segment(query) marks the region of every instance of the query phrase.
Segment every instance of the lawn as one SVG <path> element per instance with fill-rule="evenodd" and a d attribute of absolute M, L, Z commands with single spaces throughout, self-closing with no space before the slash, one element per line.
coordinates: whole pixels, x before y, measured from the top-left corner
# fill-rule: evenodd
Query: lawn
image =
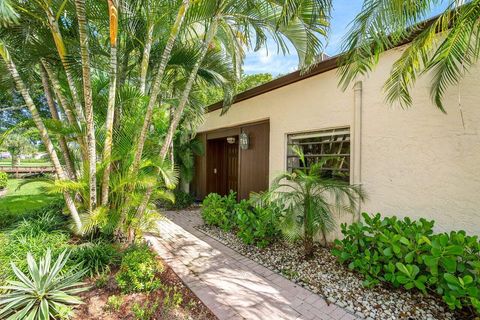
<path fill-rule="evenodd" d="M 26 211 L 30 211 L 45 206 L 60 197 L 57 195 L 47 195 L 44 189 L 47 185 L 47 183 L 42 181 L 33 181 L 19 188 L 18 188 L 23 179 L 9 179 L 7 186 L 7 194 L 0 198 L 0 219 L 3 220 L 3 216 L 10 213 L 21 214 Z"/>
<path fill-rule="evenodd" d="M 31 159 L 27 159 L 29 160 L 22 160 L 19 166 L 20 167 L 37 167 L 51 166 L 51 163 L 47 161 L 41 160 Z M 0 167 L 11 167 L 11 160 L 7 159 L 9 160 L 0 160 Z"/>

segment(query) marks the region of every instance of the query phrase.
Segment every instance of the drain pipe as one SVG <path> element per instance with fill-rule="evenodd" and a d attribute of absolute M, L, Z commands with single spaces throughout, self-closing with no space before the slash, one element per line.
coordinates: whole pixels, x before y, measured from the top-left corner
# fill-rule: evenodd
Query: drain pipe
<path fill-rule="evenodd" d="M 358 185 L 362 188 L 361 165 L 362 147 L 362 116 L 363 98 L 362 94 L 363 90 L 362 81 L 357 81 L 354 85 L 354 102 L 353 125 L 353 146 L 352 150 L 353 160 L 353 173 L 351 183 Z M 359 202 L 357 210 L 358 218 L 353 220 L 360 220 L 361 216 L 362 206 L 360 202 Z"/>

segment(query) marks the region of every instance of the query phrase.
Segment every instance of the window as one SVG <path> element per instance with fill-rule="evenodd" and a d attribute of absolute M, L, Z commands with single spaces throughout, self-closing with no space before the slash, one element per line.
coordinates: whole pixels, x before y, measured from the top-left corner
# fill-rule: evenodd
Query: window
<path fill-rule="evenodd" d="M 350 168 L 350 131 L 348 127 L 329 130 L 296 134 L 291 134 L 287 136 L 288 149 L 287 154 L 287 169 L 290 173 L 295 169 L 309 168 L 311 164 L 317 162 L 321 159 L 327 157 L 326 162 L 323 167 L 322 174 L 325 178 L 329 178 L 349 182 Z M 305 160 L 304 165 L 294 151 L 295 146 L 304 152 Z"/>

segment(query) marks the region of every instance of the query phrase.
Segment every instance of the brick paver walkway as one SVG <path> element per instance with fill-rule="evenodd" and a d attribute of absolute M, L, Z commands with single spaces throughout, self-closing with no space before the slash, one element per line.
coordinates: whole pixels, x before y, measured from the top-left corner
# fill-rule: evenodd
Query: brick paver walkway
<path fill-rule="evenodd" d="M 166 218 L 158 222 L 158 226 L 160 233 L 160 237 L 146 236 L 147 240 L 151 242 L 158 253 L 175 271 L 192 291 L 205 303 L 220 320 L 229 319 L 258 319 L 265 320 L 296 319 L 339 319 L 343 320 L 356 319 L 353 315 L 333 304 L 327 305 L 323 298 L 301 287 L 227 247 L 194 228 L 202 223 L 198 211 L 183 211 L 181 212 L 166 212 Z"/>

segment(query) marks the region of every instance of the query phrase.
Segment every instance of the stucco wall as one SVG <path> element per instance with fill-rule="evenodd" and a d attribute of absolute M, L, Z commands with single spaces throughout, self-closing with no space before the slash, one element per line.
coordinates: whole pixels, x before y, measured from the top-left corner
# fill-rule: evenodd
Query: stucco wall
<path fill-rule="evenodd" d="M 438 231 L 461 229 L 480 235 L 480 68 L 473 68 L 460 85 L 449 89 L 445 103 L 448 115 L 441 113 L 431 104 L 428 77 L 419 81 L 413 92 L 414 105 L 411 109 L 405 110 L 387 105 L 382 92 L 382 86 L 390 71 L 392 63 L 400 54 L 401 48 L 397 48 L 383 55 L 377 68 L 362 84 L 361 146 L 352 146 L 352 150 L 361 150 L 361 181 L 369 198 L 362 206 L 362 211 L 417 218 L 422 217 L 436 220 Z M 206 131 L 270 118 L 270 179 L 285 169 L 286 134 L 298 132 L 325 129 L 350 125 L 353 133 L 356 128 L 354 121 L 354 92 L 352 88 L 343 93 L 337 86 L 336 69 L 235 104 L 226 115 L 219 117 L 219 110 L 209 113 L 200 131 Z M 351 221 L 351 218 L 343 217 L 341 221 Z M 463 113 L 464 126 L 461 119 L 460 107 Z M 351 157 L 358 157 L 360 153 L 354 152 Z"/>

